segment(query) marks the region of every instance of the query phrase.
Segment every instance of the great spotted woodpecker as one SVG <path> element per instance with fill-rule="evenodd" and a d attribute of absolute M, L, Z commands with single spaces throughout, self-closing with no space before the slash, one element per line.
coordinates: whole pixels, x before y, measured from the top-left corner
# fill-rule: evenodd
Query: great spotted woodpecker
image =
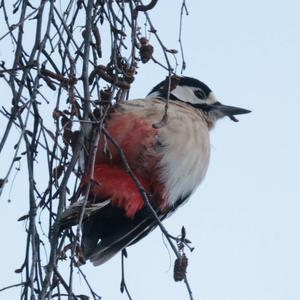
<path fill-rule="evenodd" d="M 170 215 L 182 204 L 187 200 L 203 179 L 207 171 L 210 155 L 209 131 L 218 119 L 227 116 L 233 121 L 237 121 L 234 115 L 249 113 L 246 109 L 224 105 L 218 102 L 210 88 L 199 80 L 188 77 L 180 77 L 175 84 L 167 85 L 168 81 L 163 81 L 153 88 L 146 98 L 128 101 L 115 105 L 112 112 L 106 122 L 106 129 L 123 151 L 130 167 L 148 195 L 150 201 L 160 220 Z M 90 190 L 86 212 L 82 227 L 82 245 L 84 256 L 95 265 L 100 265 L 124 248 L 135 243 L 145 236 L 157 226 L 157 222 L 145 205 L 141 192 L 127 171 L 116 147 L 102 135 L 98 147 L 94 169 L 94 182 Z M 62 226 L 74 225 L 74 211 L 82 206 L 81 202 L 77 202 L 65 211 L 62 217 Z M 165 112 L 166 98 L 169 98 L 168 104 L 167 117 L 161 126 L 155 126 L 161 122 Z M 83 177 L 82 184 L 83 188 L 88 185 L 89 178 L 87 174 Z"/>

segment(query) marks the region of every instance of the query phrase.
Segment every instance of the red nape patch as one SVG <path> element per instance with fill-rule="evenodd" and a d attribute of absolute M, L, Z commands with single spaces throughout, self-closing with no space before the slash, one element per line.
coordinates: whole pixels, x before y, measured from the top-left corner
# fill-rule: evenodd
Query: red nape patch
<path fill-rule="evenodd" d="M 130 176 L 122 167 L 116 165 L 100 164 L 96 164 L 94 171 L 94 184 L 92 185 L 90 193 L 95 196 L 101 198 L 111 198 L 112 204 L 121 207 L 125 210 L 128 217 L 133 217 L 144 205 L 144 201 L 140 192 L 133 180 Z M 142 179 L 138 177 L 139 181 L 147 192 L 150 190 L 149 183 Z M 87 186 L 88 180 L 88 175 L 83 176 L 83 187 Z"/>

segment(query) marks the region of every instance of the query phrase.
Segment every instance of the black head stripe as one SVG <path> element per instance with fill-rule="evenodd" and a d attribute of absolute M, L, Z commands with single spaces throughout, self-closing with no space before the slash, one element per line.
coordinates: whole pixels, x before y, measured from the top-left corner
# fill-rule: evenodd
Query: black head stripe
<path fill-rule="evenodd" d="M 211 91 L 211 89 L 205 84 L 197 79 L 190 77 L 180 77 L 180 81 L 176 84 L 179 86 L 186 86 L 195 88 L 195 93 L 198 93 L 197 90 L 199 90 L 199 94 L 199 95 L 194 94 L 200 99 L 206 99 L 209 95 Z M 162 97 L 166 97 L 165 80 L 158 84 L 151 90 L 149 94 L 153 93 L 154 92 L 159 92 L 160 96 Z M 177 97 L 173 97 L 175 98 L 174 101 Z M 172 99 L 171 96 L 170 99 Z"/>
<path fill-rule="evenodd" d="M 198 103 L 200 104 L 196 104 L 188 103 L 191 105 L 195 108 L 200 109 L 205 112 L 208 112 L 212 110 L 213 108 L 213 106 L 212 105 L 204 104 Z M 216 104 L 221 104 L 221 103 L 217 101 L 218 102 L 213 103 Z"/>
<path fill-rule="evenodd" d="M 163 92 L 164 82 L 163 80 L 162 82 L 161 82 L 154 87 L 153 88 L 149 93 L 150 94 L 154 92 L 160 91 Z"/>
<path fill-rule="evenodd" d="M 180 81 L 179 85 L 184 86 L 188 86 L 198 88 L 202 90 L 207 96 L 210 94 L 211 90 L 208 86 L 199 80 L 194 78 L 188 77 L 182 77 Z"/>

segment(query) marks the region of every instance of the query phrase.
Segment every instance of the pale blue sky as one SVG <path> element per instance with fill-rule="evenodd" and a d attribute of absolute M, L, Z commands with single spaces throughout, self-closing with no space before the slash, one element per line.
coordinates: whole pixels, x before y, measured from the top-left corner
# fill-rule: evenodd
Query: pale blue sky
<path fill-rule="evenodd" d="M 210 86 L 219 100 L 225 104 L 251 109 L 253 113 L 239 117 L 239 124 L 226 119 L 219 122 L 211 135 L 212 152 L 210 166 L 205 180 L 188 203 L 164 223 L 171 233 L 178 234 L 182 225 L 186 226 L 188 237 L 192 241 L 196 251 L 187 254 L 189 258 L 188 276 L 195 298 L 201 300 L 300 300 L 300 217 L 300 186 L 299 182 L 300 158 L 299 126 L 300 96 L 300 46 L 299 1 L 264 1 L 212 0 L 208 1 L 187 1 L 190 15 L 184 18 L 183 39 L 187 68 L 184 74 L 200 79 Z M 157 230 L 137 245 L 128 249 L 129 258 L 126 262 L 126 276 L 128 285 L 134 300 L 167 299 L 189 299 L 183 283 L 173 283 L 172 272 L 174 257 L 170 260 L 160 232 Z M 18 282 L 19 277 L 12 271 L 20 266 L 23 256 L 22 248 L 25 239 L 22 224 L 15 222 L 24 212 L 24 192 L 21 183 L 24 179 L 17 177 L 11 193 L 12 203 L 7 204 L 8 190 L 0 202 L 1 211 L 0 232 L 2 238 L 1 255 L 0 287 Z M 116 257 L 103 266 L 95 268 L 88 263 L 83 267 L 93 285 L 104 299 L 122 300 L 127 298 L 119 292 L 120 276 L 120 256 Z M 160 36 L 168 48 L 178 48 L 178 22 L 180 1 L 159 1 L 158 5 L 150 14 Z M 167 75 L 156 65 L 151 63 L 141 66 L 131 92 L 132 98 L 145 96 L 155 84 Z M 0 299 L 14 299 L 19 294 L 10 292 L 0 294 Z M 79 282 L 76 287 L 79 291 L 84 284 Z"/>

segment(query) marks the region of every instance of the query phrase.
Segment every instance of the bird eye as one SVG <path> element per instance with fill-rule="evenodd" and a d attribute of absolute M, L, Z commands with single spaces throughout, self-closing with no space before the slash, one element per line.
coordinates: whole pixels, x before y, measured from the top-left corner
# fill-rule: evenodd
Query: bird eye
<path fill-rule="evenodd" d="M 198 89 L 194 91 L 195 96 L 199 98 L 200 99 L 206 99 L 206 96 L 203 90 L 199 89 Z"/>

